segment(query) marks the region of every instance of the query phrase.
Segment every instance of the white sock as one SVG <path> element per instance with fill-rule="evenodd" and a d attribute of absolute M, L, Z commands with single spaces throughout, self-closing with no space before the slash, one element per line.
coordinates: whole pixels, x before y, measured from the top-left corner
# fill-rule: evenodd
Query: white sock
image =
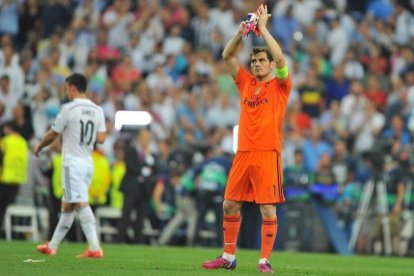
<path fill-rule="evenodd" d="M 269 263 L 268 259 L 264 258 L 260 258 L 259 260 L 259 264 L 262 264 Z"/>
<path fill-rule="evenodd" d="M 65 212 L 62 210 L 58 223 L 53 234 L 53 236 L 51 240 L 48 244 L 48 248 L 56 250 L 61 241 L 64 239 L 67 233 L 71 227 L 73 223 L 75 214 L 74 211 L 69 212 Z"/>
<path fill-rule="evenodd" d="M 235 255 L 233 255 L 229 254 L 225 252 L 222 254 L 222 258 L 223 258 L 231 262 L 233 262 L 235 259 Z"/>
<path fill-rule="evenodd" d="M 100 249 L 100 247 L 97 235 L 96 228 L 96 224 L 95 217 L 89 205 L 88 206 L 83 208 L 79 210 L 79 217 L 81 225 L 83 232 L 85 235 L 89 245 L 89 250 L 94 251 L 96 251 Z"/>

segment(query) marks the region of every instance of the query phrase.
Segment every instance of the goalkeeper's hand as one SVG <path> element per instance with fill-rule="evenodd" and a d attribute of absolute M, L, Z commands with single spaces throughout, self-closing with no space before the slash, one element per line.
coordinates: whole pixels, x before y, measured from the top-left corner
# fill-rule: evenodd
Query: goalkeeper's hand
<path fill-rule="evenodd" d="M 261 4 L 258 9 L 257 12 L 258 19 L 257 24 L 259 30 L 263 29 L 261 28 L 266 28 L 266 25 L 268 20 L 271 16 L 272 15 L 268 13 L 267 5 L 265 5 Z"/>

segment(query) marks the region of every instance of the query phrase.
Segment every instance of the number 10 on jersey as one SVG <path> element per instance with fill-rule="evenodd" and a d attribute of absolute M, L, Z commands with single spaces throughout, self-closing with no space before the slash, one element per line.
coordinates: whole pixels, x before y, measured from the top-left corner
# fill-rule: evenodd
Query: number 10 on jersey
<path fill-rule="evenodd" d="M 94 129 L 94 123 L 90 120 L 89 120 L 85 122 L 82 120 L 80 120 L 80 145 L 84 145 L 86 143 L 87 147 L 88 145 L 89 147 L 92 142 Z"/>

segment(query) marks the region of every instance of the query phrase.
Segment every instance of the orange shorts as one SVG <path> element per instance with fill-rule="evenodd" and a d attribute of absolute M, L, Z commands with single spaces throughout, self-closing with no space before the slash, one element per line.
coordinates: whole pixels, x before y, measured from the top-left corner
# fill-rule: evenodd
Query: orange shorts
<path fill-rule="evenodd" d="M 285 197 L 283 193 L 283 172 L 281 159 L 281 155 L 276 151 L 253 151 L 251 152 L 237 152 L 234 158 L 231 170 L 230 170 L 225 193 L 225 199 L 235 201 L 242 201 L 255 202 L 258 204 L 272 204 L 285 202 Z"/>

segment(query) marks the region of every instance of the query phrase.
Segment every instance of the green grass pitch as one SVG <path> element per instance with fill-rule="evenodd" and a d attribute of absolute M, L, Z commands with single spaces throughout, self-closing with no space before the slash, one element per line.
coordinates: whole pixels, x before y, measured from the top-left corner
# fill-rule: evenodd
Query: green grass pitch
<path fill-rule="evenodd" d="M 251 250 L 238 250 L 237 255 L 238 264 L 236 270 L 232 271 L 218 270 L 214 271 L 202 270 L 201 265 L 202 261 L 210 258 L 214 258 L 221 253 L 221 249 L 140 246 L 103 244 L 104 254 L 104 259 L 76 259 L 76 255 L 82 253 L 86 245 L 78 243 L 61 243 L 58 254 L 52 257 L 44 256 L 36 251 L 36 244 L 31 242 L 17 241 L 10 242 L 0 241 L 0 275 L 36 275 L 40 276 L 47 275 L 108 275 L 112 276 L 125 275 L 224 275 L 253 275 L 258 274 L 257 269 L 259 251 Z M 414 260 L 410 258 L 388 257 L 341 256 L 325 254 L 317 254 L 274 252 L 271 263 L 277 275 L 385 275 L 389 276 L 400 275 L 414 275 Z"/>

